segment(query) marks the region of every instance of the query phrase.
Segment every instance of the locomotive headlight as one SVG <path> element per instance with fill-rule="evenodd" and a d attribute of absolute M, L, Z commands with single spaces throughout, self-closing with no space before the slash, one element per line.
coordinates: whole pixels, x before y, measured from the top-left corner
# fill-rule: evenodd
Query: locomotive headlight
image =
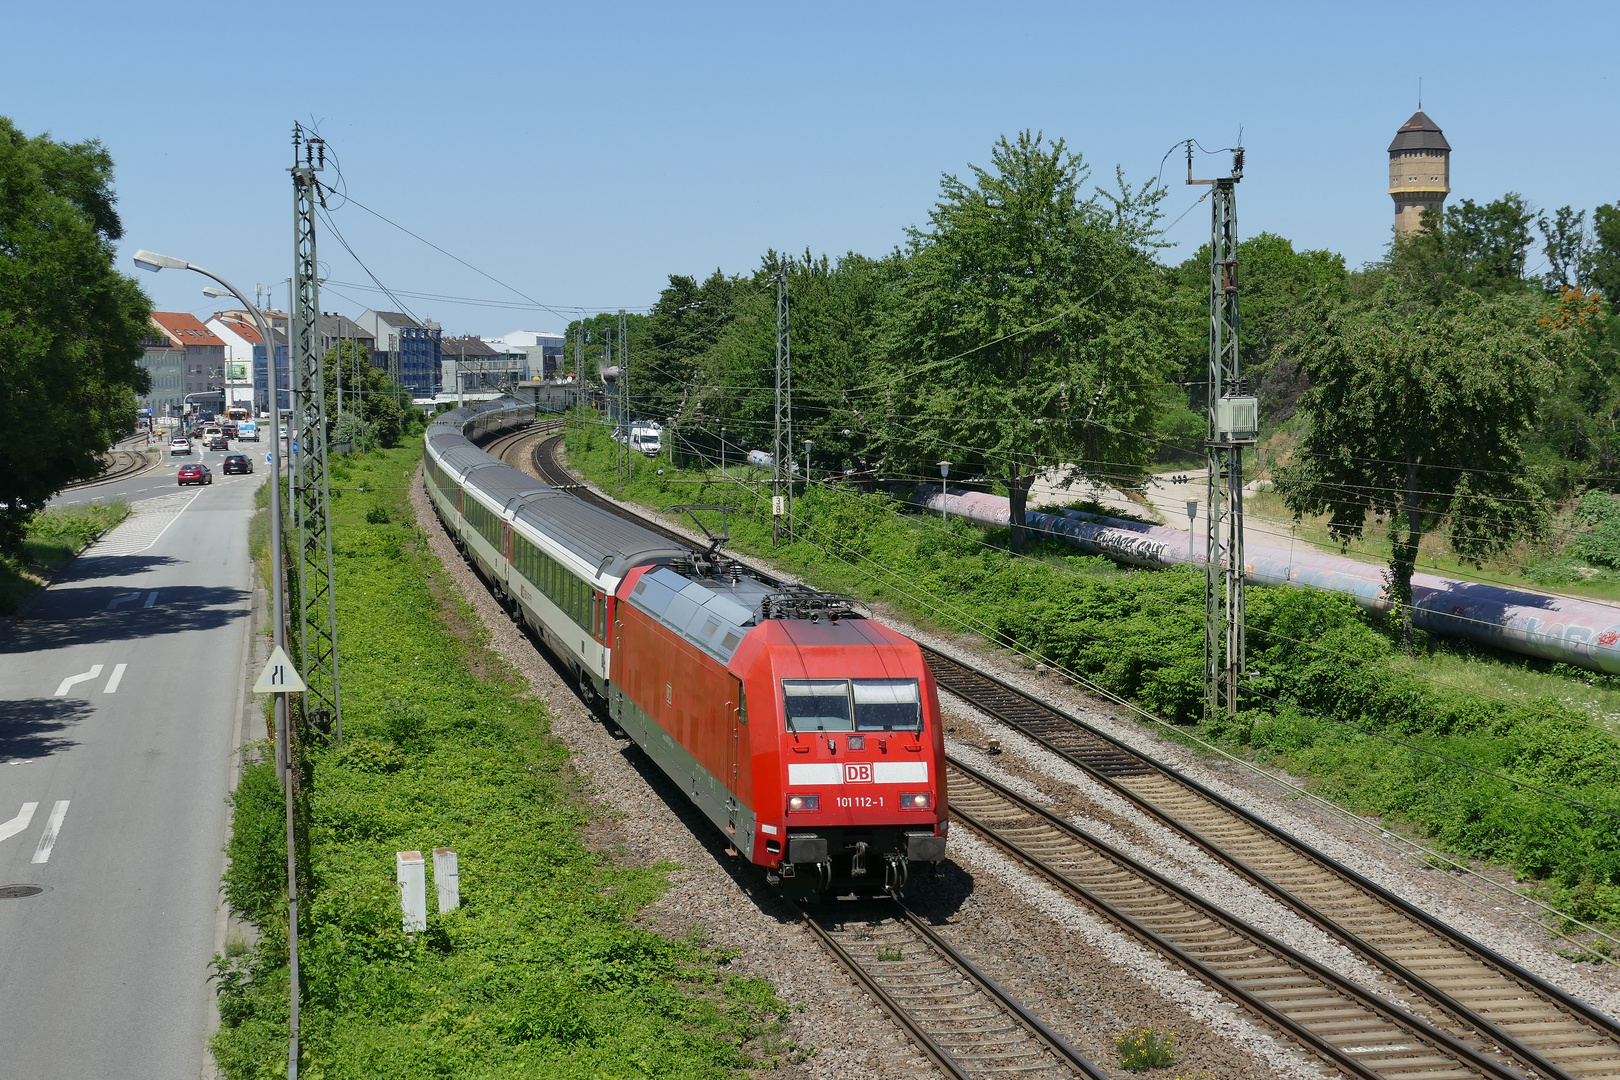
<path fill-rule="evenodd" d="M 811 811 L 819 809 L 819 795 L 810 794 L 800 795 L 795 794 L 788 797 L 787 808 L 790 812 L 797 811 Z"/>
<path fill-rule="evenodd" d="M 902 793 L 900 797 L 900 809 L 920 810 L 927 809 L 931 806 L 931 796 L 927 793 Z"/>

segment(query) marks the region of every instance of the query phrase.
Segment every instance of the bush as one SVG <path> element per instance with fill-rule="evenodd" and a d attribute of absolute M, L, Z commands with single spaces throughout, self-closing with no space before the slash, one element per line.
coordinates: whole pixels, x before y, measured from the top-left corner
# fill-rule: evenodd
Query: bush
<path fill-rule="evenodd" d="M 1116 1040 L 1116 1049 L 1120 1056 L 1121 1067 L 1127 1071 L 1137 1072 L 1174 1065 L 1176 1048 L 1180 1038 L 1172 1031 L 1145 1026 L 1122 1033 Z"/>

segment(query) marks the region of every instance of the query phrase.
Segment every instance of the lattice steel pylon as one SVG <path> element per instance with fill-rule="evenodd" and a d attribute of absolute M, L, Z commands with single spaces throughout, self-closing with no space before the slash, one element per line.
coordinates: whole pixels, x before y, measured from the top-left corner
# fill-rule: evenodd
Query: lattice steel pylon
<path fill-rule="evenodd" d="M 293 179 L 295 212 L 292 338 L 295 393 L 293 423 L 300 443 L 292 496 L 299 542 L 297 637 L 301 673 L 308 687 L 304 697 L 305 720 L 341 742 L 341 700 L 331 538 L 324 372 L 314 209 L 321 196 L 316 174 L 324 168 L 324 142 L 295 125 Z"/>
<path fill-rule="evenodd" d="M 792 479 L 790 465 L 792 457 L 792 394 L 789 301 L 787 270 L 783 267 L 773 276 L 777 287 L 776 298 L 775 413 L 773 459 L 773 546 L 781 541 L 782 521 L 786 519 L 788 539 L 792 541 Z"/>
<path fill-rule="evenodd" d="M 1243 171 L 1243 149 L 1235 150 L 1231 176 L 1210 180 L 1192 179 L 1192 146 L 1188 146 L 1188 184 L 1212 184 L 1212 231 L 1210 277 L 1210 317 L 1206 566 L 1205 713 L 1207 720 L 1234 714 L 1238 708 L 1245 653 L 1245 577 L 1242 450 L 1254 442 L 1257 417 L 1256 400 L 1246 394 L 1240 375 L 1239 331 L 1240 327 L 1235 190 Z"/>

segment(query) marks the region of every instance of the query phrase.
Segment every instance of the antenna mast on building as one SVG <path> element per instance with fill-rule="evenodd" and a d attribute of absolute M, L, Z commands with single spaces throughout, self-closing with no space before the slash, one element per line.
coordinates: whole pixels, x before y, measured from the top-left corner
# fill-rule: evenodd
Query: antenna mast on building
<path fill-rule="evenodd" d="M 1208 459 L 1206 567 L 1205 719 L 1236 713 L 1244 662 L 1245 614 L 1244 610 L 1243 491 L 1242 450 L 1256 441 L 1257 400 L 1248 394 L 1240 375 L 1239 306 L 1235 189 L 1243 174 L 1244 150 L 1234 149 L 1231 175 L 1213 180 L 1194 180 L 1192 173 L 1192 142 L 1187 143 L 1188 183 L 1212 185 L 1212 230 L 1210 276 L 1210 339 L 1208 385 Z"/>
<path fill-rule="evenodd" d="M 773 546 L 780 543 L 783 530 L 782 523 L 786 519 L 788 538 L 792 540 L 792 480 L 789 463 L 792 457 L 792 437 L 790 319 L 787 270 L 779 268 L 774 277 L 776 284 L 775 409 L 773 460 Z"/>
<path fill-rule="evenodd" d="M 316 174 L 324 169 L 324 141 L 294 124 L 295 163 L 292 169 L 295 211 L 295 233 L 291 357 L 298 392 L 294 405 L 293 427 L 299 440 L 298 465 L 293 481 L 293 501 L 300 546 L 297 629 L 301 674 L 308 687 L 303 699 L 305 720 L 341 741 L 341 713 L 327 462 L 328 449 L 314 205 L 323 199 Z"/>

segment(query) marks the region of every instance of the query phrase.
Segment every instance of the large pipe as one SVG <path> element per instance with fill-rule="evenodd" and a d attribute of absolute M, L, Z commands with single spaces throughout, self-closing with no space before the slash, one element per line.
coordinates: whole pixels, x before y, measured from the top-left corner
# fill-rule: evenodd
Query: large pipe
<path fill-rule="evenodd" d="M 1465 638 L 1487 646 L 1620 675 L 1620 608 L 1596 602 L 1419 573 L 1412 578 L 1414 625 L 1431 633 Z M 1188 531 L 1069 510 L 1026 512 L 1026 526 L 1033 532 L 1059 538 L 1081 550 L 1135 566 L 1158 568 L 1189 565 Z M 1245 542 L 1245 579 L 1251 583 L 1315 588 L 1350 594 L 1361 607 L 1383 614 L 1390 609 L 1384 567 L 1309 549 L 1293 550 Z M 924 485 L 911 494 L 915 506 L 992 527 L 1008 527 L 1011 519 L 1007 498 L 961 489 L 931 490 Z M 1205 562 L 1201 552 L 1190 560 L 1198 568 Z"/>

